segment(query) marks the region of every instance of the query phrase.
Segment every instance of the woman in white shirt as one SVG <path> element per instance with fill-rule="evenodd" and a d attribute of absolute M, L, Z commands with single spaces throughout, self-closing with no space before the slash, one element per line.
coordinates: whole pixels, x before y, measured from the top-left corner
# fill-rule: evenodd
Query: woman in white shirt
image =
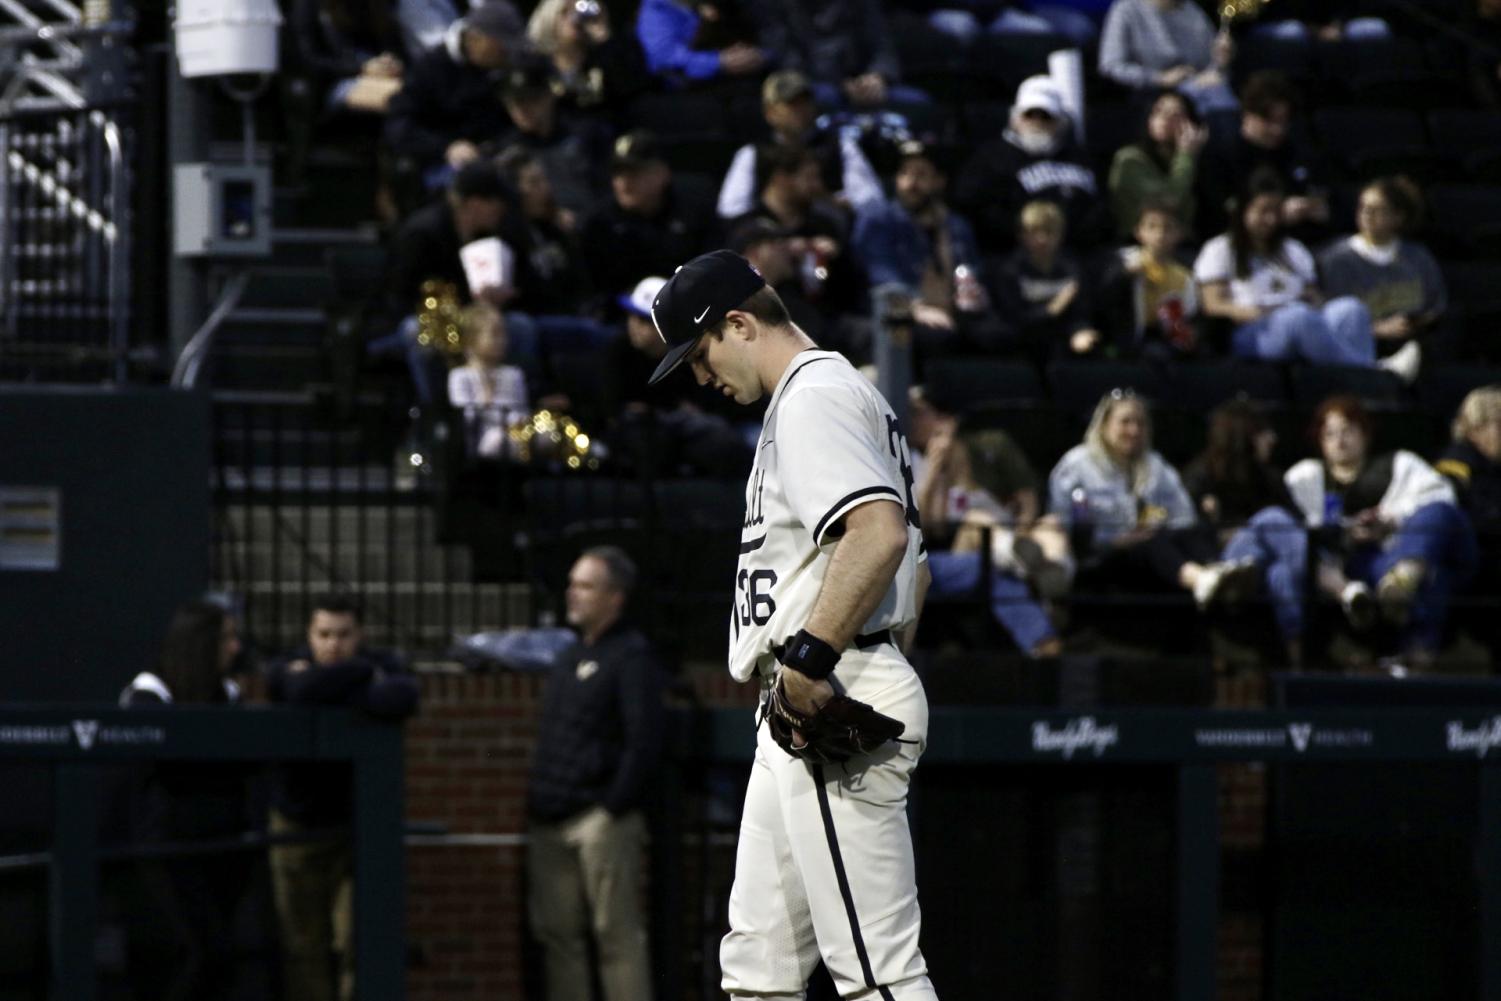
<path fill-rule="evenodd" d="M 511 424 L 528 416 L 529 398 L 524 372 L 518 367 L 504 364 L 508 343 L 505 318 L 494 306 L 477 302 L 463 310 L 460 321 L 466 361 L 449 372 L 448 391 L 450 404 L 464 410 L 471 452 L 486 458 L 500 457 L 507 452 L 507 429 Z"/>
<path fill-rule="evenodd" d="M 1317 579 L 1320 590 L 1338 598 L 1356 630 L 1373 626 L 1378 613 L 1403 630 L 1407 653 L 1417 659 L 1430 658 L 1441 646 L 1449 596 L 1475 573 L 1478 557 L 1473 527 L 1458 506 L 1450 483 L 1416 454 L 1403 450 L 1376 454 L 1370 450 L 1372 422 L 1358 398 L 1342 394 L 1324 400 L 1315 412 L 1312 431 L 1321 456 L 1296 463 L 1284 476 L 1288 491 L 1307 525 L 1324 530 Z"/>
<path fill-rule="evenodd" d="M 1377 363 L 1370 313 L 1359 299 L 1346 296 L 1324 302 L 1318 288 L 1314 259 L 1305 245 L 1283 232 L 1281 219 L 1285 192 L 1275 172 L 1255 171 L 1231 211 L 1231 230 L 1206 242 L 1194 266 L 1195 277 L 1202 290 L 1202 313 L 1233 322 L 1232 351 L 1238 357 L 1280 362 L 1298 360 L 1311 363 L 1386 368 L 1410 383 L 1416 377 L 1419 358 L 1415 344 Z"/>

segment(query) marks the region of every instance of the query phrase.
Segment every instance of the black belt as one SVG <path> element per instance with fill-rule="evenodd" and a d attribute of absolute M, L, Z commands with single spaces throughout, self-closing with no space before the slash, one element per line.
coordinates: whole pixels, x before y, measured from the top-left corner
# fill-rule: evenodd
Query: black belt
<path fill-rule="evenodd" d="M 854 646 L 863 651 L 882 645 L 894 642 L 890 628 L 866 634 L 856 636 L 853 641 Z"/>

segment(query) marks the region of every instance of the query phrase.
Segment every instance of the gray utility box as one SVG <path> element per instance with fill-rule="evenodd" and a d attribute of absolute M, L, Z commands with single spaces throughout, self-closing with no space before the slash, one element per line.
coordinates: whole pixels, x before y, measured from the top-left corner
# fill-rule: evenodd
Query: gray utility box
<path fill-rule="evenodd" d="M 267 257 L 271 251 L 272 182 L 270 166 L 187 163 L 174 166 L 174 250 L 179 256 L 200 257 Z"/>

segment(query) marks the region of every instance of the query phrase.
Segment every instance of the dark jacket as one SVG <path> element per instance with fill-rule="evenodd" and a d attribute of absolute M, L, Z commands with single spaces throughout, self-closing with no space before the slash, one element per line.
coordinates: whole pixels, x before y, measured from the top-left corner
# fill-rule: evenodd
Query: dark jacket
<path fill-rule="evenodd" d="M 422 55 L 407 69 L 402 89 L 390 100 L 384 138 L 396 155 L 410 158 L 423 166 L 440 163 L 449 145 L 462 138 L 476 144 L 494 141 L 510 128 L 511 122 L 498 95 L 498 72 L 486 71 L 454 59 L 447 44 L 440 44 Z"/>
<path fill-rule="evenodd" d="M 879 0 L 765 0 L 761 29 L 764 46 L 783 69 L 799 69 L 816 81 L 836 83 L 867 73 L 876 73 L 890 83 L 900 81 L 900 65 L 894 40 Z"/>
<path fill-rule="evenodd" d="M 514 147 L 524 149 L 537 156 L 552 184 L 557 204 L 581 214 L 589 212 L 608 199 L 610 186 L 606 166 L 610 156 L 610 136 L 603 127 L 589 120 L 559 111 L 553 132 L 545 137 L 516 130 L 508 131 L 497 143 L 498 154 Z"/>
<path fill-rule="evenodd" d="M 918 223 L 895 198 L 866 207 L 857 214 L 851 242 L 862 263 L 871 286 L 897 283 L 915 295 L 920 293 L 923 273 L 929 261 L 937 253 L 931 233 Z M 952 257 L 949 267 L 969 266 L 978 277 L 981 271 L 980 254 L 969 222 L 956 212 L 946 211 L 943 216 L 943 225 Z"/>
<path fill-rule="evenodd" d="M 251 768 L 231 762 L 184 762 L 156 761 L 141 770 L 139 786 L 132 807 L 132 830 L 136 839 L 147 842 L 223 838 L 243 833 L 251 828 L 247 806 L 247 783 Z M 150 674 L 140 676 L 121 694 L 120 706 L 131 709 L 162 709 L 172 704 L 153 690 L 157 685 L 165 686 L 160 678 Z M 153 684 L 141 685 L 143 678 L 150 678 Z M 232 702 L 217 703 L 227 708 Z"/>
<path fill-rule="evenodd" d="M 1024 350 L 1041 364 L 1054 357 L 1069 357 L 1067 340 L 1075 332 L 1089 328 L 1091 324 L 1091 307 L 1087 286 L 1080 267 L 1071 255 L 1060 251 L 1049 272 L 1040 271 L 1023 250 L 1017 250 L 1007 257 L 995 273 L 990 284 L 997 314 L 1006 322 Z M 1068 308 L 1056 317 L 1048 315 L 1047 306 L 1070 281 L 1078 283 L 1078 290 Z"/>
<path fill-rule="evenodd" d="M 1434 467 L 1453 484 L 1460 506 L 1467 512 L 1478 533 L 1501 536 L 1501 463 L 1492 462 L 1467 441 L 1451 443 Z"/>
<path fill-rule="evenodd" d="M 638 630 L 618 624 L 590 647 L 581 640 L 560 653 L 549 674 L 544 693 L 529 782 L 528 814 L 541 821 L 561 821 L 600 804 L 617 817 L 641 806 L 663 748 L 665 672 L 646 638 Z"/>
<path fill-rule="evenodd" d="M 385 52 L 401 56 L 403 49 L 395 15 L 388 0 L 373 0 L 371 7 L 378 6 L 384 17 L 369 17 L 353 25 L 337 26 L 325 10 L 323 0 L 294 0 L 289 25 L 296 59 L 301 69 L 325 86 L 340 80 L 358 76 L 367 61 Z"/>
<path fill-rule="evenodd" d="M 1094 171 L 1081 148 L 1070 140 L 1053 154 L 1030 154 L 1003 136 L 982 146 L 961 169 L 951 202 L 972 222 L 981 246 L 992 252 L 1008 250 L 1015 243 L 1019 213 L 1028 201 L 1043 200 L 1058 203 L 1065 212 L 1068 245 L 1078 248 L 1094 247 L 1108 235 L 1109 219 Z"/>
<path fill-rule="evenodd" d="M 1229 229 L 1229 215 L 1226 209 L 1227 201 L 1238 193 L 1236 188 L 1258 170 L 1267 169 L 1277 173 L 1288 195 L 1304 195 L 1320 184 L 1323 172 L 1312 152 L 1294 131 L 1279 149 L 1267 149 L 1250 143 L 1238 132 L 1224 143 L 1208 145 L 1201 155 L 1197 179 L 1198 186 L 1196 230 L 1199 234 L 1216 234 Z M 1317 240 L 1317 232 L 1308 232 L 1308 227 L 1299 227 L 1294 235 L 1307 242 Z"/>
<path fill-rule="evenodd" d="M 625 212 L 612 200 L 591 215 L 583 228 L 581 242 L 596 292 L 611 296 L 628 294 L 641 279 L 654 275 L 671 275 L 680 265 L 712 247 L 717 239 L 717 222 L 710 201 L 686 195 L 678 182 L 674 181 L 669 188 L 662 211 L 653 218 Z"/>
<path fill-rule="evenodd" d="M 271 702 L 302 706 L 347 707 L 362 710 L 377 718 L 390 721 L 402 720 L 417 712 L 419 690 L 415 679 L 397 658 L 379 651 L 362 650 L 351 659 L 332 665 L 313 665 L 310 651 L 304 649 L 267 669 L 266 692 Z M 335 826 L 347 823 L 352 815 L 352 777 L 350 765 L 296 762 L 278 766 L 273 775 L 272 805 L 287 818 L 308 827 Z M 301 659 L 311 665 L 300 671 L 291 671 L 291 665 Z"/>
<path fill-rule="evenodd" d="M 452 210 L 445 198 L 440 197 L 404 220 L 391 239 L 384 292 L 390 319 L 403 317 L 415 312 L 423 282 L 434 279 L 449 282 L 456 286 L 460 303 L 467 304 L 472 298 L 460 255 L 461 241 L 455 226 Z M 526 228 L 508 218 L 497 233 L 515 252 L 515 273 L 512 283 L 520 295 L 527 294 L 537 279 L 532 267 L 530 234 Z"/>
<path fill-rule="evenodd" d="M 1249 472 L 1249 478 L 1243 481 L 1217 477 L 1211 471 L 1205 454 L 1201 454 L 1183 469 L 1183 482 L 1203 520 L 1218 527 L 1234 528 L 1245 524 L 1259 511 L 1268 507 L 1280 507 L 1296 515 L 1297 510 L 1288 492 L 1281 472 L 1271 465 L 1258 463 Z M 1205 512 L 1203 505 L 1206 496 L 1215 498 L 1215 513 L 1212 517 Z"/>

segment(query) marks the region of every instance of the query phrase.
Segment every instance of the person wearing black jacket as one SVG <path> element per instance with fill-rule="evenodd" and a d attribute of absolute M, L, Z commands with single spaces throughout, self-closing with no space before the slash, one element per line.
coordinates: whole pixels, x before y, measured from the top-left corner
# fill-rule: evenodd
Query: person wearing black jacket
<path fill-rule="evenodd" d="M 1034 199 L 1056 202 L 1064 211 L 1070 245 L 1077 250 L 1095 247 L 1109 235 L 1109 219 L 1096 176 L 1081 145 L 1075 140 L 1072 124 L 1058 88 L 1048 77 L 1036 76 L 1024 80 L 1018 89 L 1008 128 L 997 138 L 980 147 L 961 168 L 952 194 L 953 205 L 971 221 L 982 249 L 994 254 L 1008 250 L 1016 243 L 1020 210 Z"/>
<path fill-rule="evenodd" d="M 144 890 L 159 911 L 173 943 L 173 955 L 158 971 L 132 957 L 132 978 L 139 996 L 181 1001 L 229 996 L 234 985 L 233 918 L 253 874 L 250 856 L 237 852 L 181 855 L 143 860 L 135 867 Z M 171 706 L 229 706 L 239 702 L 239 687 L 229 676 L 237 662 L 241 648 L 235 617 L 213 601 L 190 601 L 177 608 L 170 623 L 157 669 L 138 673 L 120 694 L 119 705 L 129 709 L 158 709 Z M 228 762 L 158 762 L 147 769 L 133 799 L 132 828 L 135 840 L 147 844 L 233 839 L 249 831 L 245 769 Z"/>
<path fill-rule="evenodd" d="M 700 197 L 675 180 L 654 134 L 638 128 L 615 139 L 610 165 L 612 199 L 589 216 L 583 228 L 581 242 L 597 293 L 612 297 L 628 294 L 643 277 L 672 274 L 679 265 L 713 246 L 718 234 L 709 192 Z"/>
<path fill-rule="evenodd" d="M 286 1001 L 352 1001 L 354 996 L 352 884 L 353 880 L 352 844 L 348 828 L 352 815 L 352 777 L 348 765 L 300 762 L 281 765 L 274 778 L 269 830 L 276 836 L 328 832 L 328 838 L 272 845 L 270 856 L 275 903 L 282 930 Z M 417 710 L 418 688 L 415 680 L 394 657 L 363 647 L 359 604 L 344 595 L 328 595 L 315 600 L 309 624 L 307 647 L 269 669 L 266 691 L 272 702 L 303 706 L 354 707 L 382 720 L 401 721 Z M 337 989 L 330 974 L 329 957 L 335 951 L 340 959 Z"/>
<path fill-rule="evenodd" d="M 1480 555 L 1477 574 L 1470 584 L 1471 593 L 1493 604 L 1501 593 L 1501 385 L 1491 385 L 1471 391 L 1464 399 L 1453 422 L 1451 442 L 1434 467 L 1453 485 L 1459 505 L 1469 517 L 1475 529 Z M 1487 640 L 1495 652 L 1501 652 L 1501 631 L 1492 615 L 1485 623 Z"/>
<path fill-rule="evenodd" d="M 291 35 L 299 67 L 312 78 L 326 112 L 344 109 L 357 112 L 383 114 L 401 85 L 403 71 L 402 40 L 391 0 L 295 0 L 291 13 Z"/>
<path fill-rule="evenodd" d="M 497 89 L 500 78 L 524 43 L 522 20 L 508 0 L 487 0 L 451 26 L 442 43 L 421 56 L 407 70 L 401 89 L 388 104 L 385 140 L 395 155 L 410 161 L 411 167 L 422 174 L 430 187 L 441 186 L 447 174 L 480 157 L 480 145 L 496 140 L 511 124 Z"/>
<path fill-rule="evenodd" d="M 591 996 L 588 942 L 593 935 L 605 1001 L 641 1001 L 652 997 L 652 979 L 637 889 L 646 822 L 640 812 L 663 745 L 665 672 L 645 636 L 621 620 L 637 575 L 634 564 L 618 546 L 587 549 L 570 570 L 566 599 L 568 623 L 579 632 L 579 640 L 558 655 L 546 682 L 529 780 L 528 811 L 529 910 L 532 927 L 544 946 L 548 1001 L 587 1001 Z"/>

